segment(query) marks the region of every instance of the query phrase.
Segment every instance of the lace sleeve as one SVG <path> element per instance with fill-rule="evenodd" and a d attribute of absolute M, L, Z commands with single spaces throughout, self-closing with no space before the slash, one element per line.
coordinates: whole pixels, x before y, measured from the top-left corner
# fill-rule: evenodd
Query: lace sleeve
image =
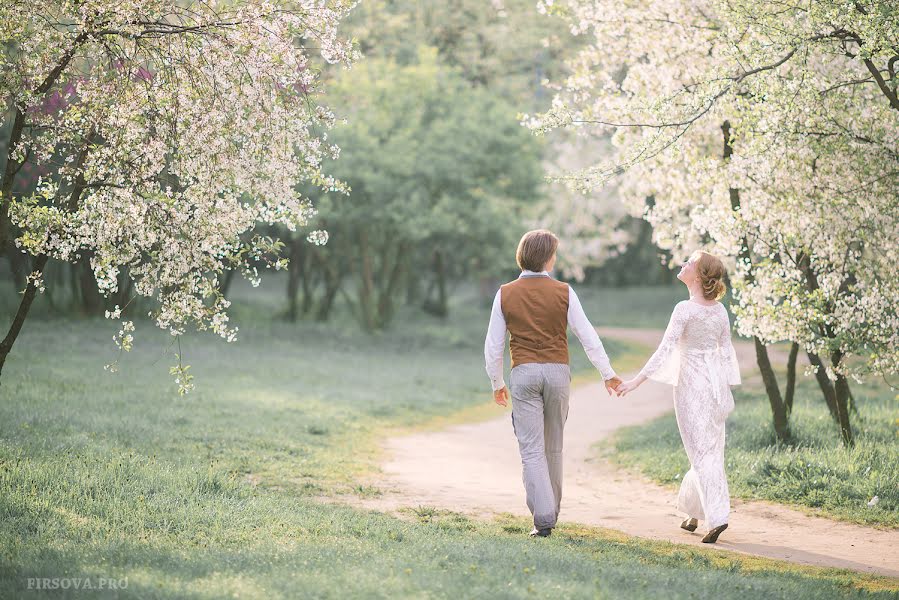
<path fill-rule="evenodd" d="M 719 334 L 718 345 L 723 373 L 728 385 L 737 385 L 741 384 L 741 378 L 735 350 L 732 343 L 730 321 L 725 309 L 723 319 L 723 325 L 721 333 Z"/>
<path fill-rule="evenodd" d="M 644 376 L 668 384 L 677 385 L 680 359 L 678 349 L 678 342 L 683 332 L 688 317 L 686 307 L 683 302 L 675 306 L 661 343 L 657 349 L 640 372 Z"/>

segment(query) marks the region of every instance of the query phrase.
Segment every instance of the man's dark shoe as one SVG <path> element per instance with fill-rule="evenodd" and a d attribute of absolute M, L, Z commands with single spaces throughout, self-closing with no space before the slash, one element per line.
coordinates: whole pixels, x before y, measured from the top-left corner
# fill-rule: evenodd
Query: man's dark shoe
<path fill-rule="evenodd" d="M 529 534 L 530 537 L 550 537 L 552 530 L 552 528 L 548 528 L 538 529 L 535 527 Z"/>

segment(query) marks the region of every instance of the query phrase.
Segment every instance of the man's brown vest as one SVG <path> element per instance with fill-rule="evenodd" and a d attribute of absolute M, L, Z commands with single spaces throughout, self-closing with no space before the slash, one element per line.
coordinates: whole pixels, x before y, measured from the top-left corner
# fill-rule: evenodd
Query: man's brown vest
<path fill-rule="evenodd" d="M 524 276 L 501 287 L 500 303 L 510 337 L 511 366 L 528 363 L 569 363 L 567 335 L 567 318 L 569 299 L 569 289 L 568 285 L 546 276 Z"/>

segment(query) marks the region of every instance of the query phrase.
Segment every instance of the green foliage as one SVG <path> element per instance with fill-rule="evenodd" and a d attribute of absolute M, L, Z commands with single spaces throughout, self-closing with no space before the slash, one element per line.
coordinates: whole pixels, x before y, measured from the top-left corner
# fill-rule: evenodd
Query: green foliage
<path fill-rule="evenodd" d="M 440 313 L 445 315 L 448 279 L 479 273 L 494 273 L 506 260 L 522 228 L 519 212 L 539 197 L 542 178 L 539 143 L 516 123 L 514 108 L 487 90 L 470 86 L 457 69 L 440 64 L 435 49 L 421 47 L 416 61 L 402 66 L 389 59 L 372 58 L 339 75 L 328 88 L 337 111 L 349 121 L 335 129 L 331 139 L 343 149 L 339 160 L 328 167 L 353 189 L 349 196 L 326 196 L 317 201 L 320 225 L 331 233 L 329 245 L 315 251 L 327 268 L 343 277 L 350 273 L 358 282 L 355 312 L 367 329 L 380 329 L 392 319 L 394 297 L 431 272 L 438 284 Z"/>
<path fill-rule="evenodd" d="M 367 227 L 416 242 L 459 235 L 458 247 L 475 240 L 495 249 L 508 239 L 502 228 L 514 223 L 515 206 L 536 199 L 540 185 L 539 144 L 515 121 L 515 109 L 486 90 L 471 87 L 455 69 L 439 64 L 435 49 L 421 48 L 416 63 L 402 66 L 385 59 L 370 59 L 343 73 L 329 87 L 339 113 L 350 121 L 333 132 L 333 140 L 343 148 L 340 159 L 333 164 L 334 173 L 353 187 L 349 198 L 328 197 L 323 204 L 323 215 L 327 221 Z"/>
<path fill-rule="evenodd" d="M 834 424 L 813 381 L 804 380 L 799 385 L 791 420 L 793 440 L 791 445 L 777 444 L 769 424 L 770 410 L 763 390 L 752 389 L 736 393 L 736 408 L 727 425 L 726 467 L 731 494 L 737 497 L 763 499 L 820 511 L 823 515 L 865 524 L 899 525 L 899 446 L 895 418 L 896 400 L 893 393 L 883 387 L 856 386 L 856 445 L 845 449 L 833 434 Z M 689 467 L 673 415 L 666 415 L 649 424 L 624 430 L 615 441 L 613 458 L 626 466 L 634 467 L 655 480 L 674 485 Z M 880 501 L 873 508 L 866 505 L 876 495 Z"/>
<path fill-rule="evenodd" d="M 402 65 L 416 62 L 419 47 L 423 45 L 436 48 L 441 63 L 458 69 L 467 81 L 486 88 L 512 102 L 521 110 L 543 110 L 548 106 L 550 95 L 544 86 L 544 79 L 558 79 L 564 67 L 560 55 L 582 42 L 569 36 L 566 24 L 560 19 L 548 19 L 539 15 L 533 0 L 504 0 L 500 1 L 468 0 L 373 0 L 359 4 L 345 24 L 359 41 L 362 52 L 368 57 L 393 58 Z M 553 44 L 543 44 L 547 39 Z"/>

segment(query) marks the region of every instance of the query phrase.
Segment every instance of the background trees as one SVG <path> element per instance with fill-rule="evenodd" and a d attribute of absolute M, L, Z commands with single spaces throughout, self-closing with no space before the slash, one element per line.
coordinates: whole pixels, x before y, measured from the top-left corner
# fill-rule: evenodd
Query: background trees
<path fill-rule="evenodd" d="M 389 59 L 370 58 L 336 78 L 329 90 L 334 106 L 349 122 L 334 129 L 332 138 L 344 151 L 330 169 L 353 189 L 349 196 L 322 198 L 316 224 L 330 231 L 329 245 L 310 251 L 315 255 L 308 274 L 322 283 L 318 301 L 318 316 L 326 317 L 335 298 L 334 286 L 339 286 L 355 315 L 367 330 L 384 327 L 393 315 L 395 298 L 403 294 L 438 316 L 447 314 L 447 296 L 459 279 L 470 280 L 472 275 L 496 275 L 499 253 L 506 253 L 520 232 L 521 212 L 538 198 L 542 179 L 539 144 L 518 125 L 513 107 L 484 88 L 472 87 L 458 69 L 439 64 L 435 48 L 421 47 L 417 61 L 402 66 Z"/>
<path fill-rule="evenodd" d="M 288 281 L 289 317 L 305 314 L 325 319 L 346 305 L 367 329 L 385 327 L 397 296 L 438 316 L 445 316 L 454 286 L 477 283 L 488 302 L 500 277 L 512 263 L 509 249 L 525 228 L 549 226 L 561 232 L 566 243 L 560 266 L 563 275 L 614 284 L 655 282 L 668 271 L 660 267 L 645 224 L 618 207 L 613 194 L 572 194 L 562 186 L 543 183 L 543 176 L 570 168 L 601 148 L 561 134 L 538 145 L 522 137 L 515 124 L 518 111 L 546 109 L 551 95 L 545 78 L 555 78 L 567 69 L 561 57 L 580 44 L 561 20 L 540 19 L 530 0 L 424 2 L 397 0 L 362 3 L 346 21 L 371 65 L 350 73 L 336 73 L 330 101 L 350 122 L 333 133 L 343 152 L 334 169 L 354 190 L 348 198 L 327 199 L 317 226 L 327 227 L 332 234 L 327 248 L 304 250 L 308 277 Z M 605 262 L 621 253 L 628 253 L 624 260 Z M 359 241 L 374 255 L 360 254 Z M 600 272 L 583 265 L 608 265 Z M 631 238 L 644 242 L 628 250 Z M 635 268 L 635 259 L 643 256 L 643 263 Z M 597 221 L 610 225 L 597 229 Z"/>
<path fill-rule="evenodd" d="M 785 340 L 797 344 L 808 357 L 844 441 L 851 444 L 849 379 L 869 373 L 892 375 L 898 370 L 896 240 L 899 229 L 899 152 L 899 105 L 896 101 L 896 65 L 899 60 L 899 8 L 886 1 L 778 6 L 747 0 L 736 2 L 572 2 L 542 2 L 543 11 L 561 14 L 588 42 L 571 63 L 572 70 L 549 111 L 529 121 L 538 132 L 564 126 L 611 137 L 615 150 L 604 159 L 571 175 L 574 186 L 590 191 L 618 177 L 621 197 L 635 215 L 642 215 L 654 226 L 653 238 L 679 258 L 700 245 L 733 258 L 734 282 L 738 331 L 756 338 L 760 368 L 765 376 L 778 437 L 788 438 L 789 391 L 782 397 L 764 344 Z"/>

